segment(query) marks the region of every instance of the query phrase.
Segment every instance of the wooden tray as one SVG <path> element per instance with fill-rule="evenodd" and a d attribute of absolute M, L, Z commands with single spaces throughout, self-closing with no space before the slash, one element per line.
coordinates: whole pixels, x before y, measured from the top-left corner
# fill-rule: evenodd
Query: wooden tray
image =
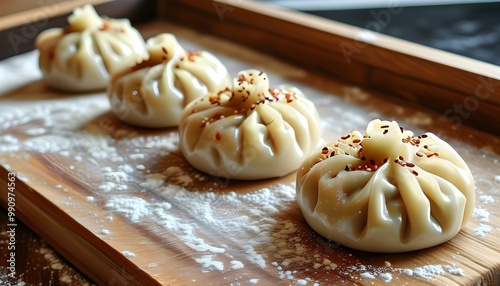
<path fill-rule="evenodd" d="M 437 133 L 450 142 L 469 164 L 477 185 L 477 203 L 474 217 L 456 237 L 445 244 L 421 251 L 399 254 L 371 254 L 341 247 L 318 236 L 307 226 L 294 199 L 294 173 L 282 178 L 249 183 L 219 180 L 193 170 L 177 151 L 177 130 L 151 130 L 135 128 L 122 123 L 111 114 L 104 94 L 73 95 L 57 93 L 46 88 L 36 75 L 24 78 L 20 87 L 4 92 L 0 99 L 0 153 L 1 203 L 6 207 L 9 172 L 15 174 L 16 216 L 38 233 L 75 266 L 100 285 L 254 285 L 290 285 L 411 284 L 500 284 L 499 238 L 500 218 L 499 137 L 468 126 L 473 124 L 464 119 L 454 131 L 439 113 L 394 98 L 402 94 L 401 84 L 418 81 L 408 75 L 410 70 L 397 65 L 380 68 L 382 61 L 370 53 L 386 55 L 392 51 L 381 46 L 380 42 L 365 47 L 364 58 L 342 65 L 342 59 L 306 42 L 297 33 L 279 32 L 295 28 L 320 42 L 326 34 L 354 28 L 313 19 L 308 24 L 325 26 L 313 29 L 289 20 L 296 13 L 285 11 L 272 13 L 259 4 L 236 1 L 205 3 L 195 7 L 189 0 L 159 9 L 174 22 L 188 15 L 193 22 L 211 33 L 195 31 L 170 22 L 154 21 L 139 27 L 146 38 L 161 32 L 173 32 L 188 50 L 204 49 L 214 52 L 226 65 L 233 76 L 241 69 L 260 68 L 268 73 L 272 85 L 286 83 L 298 86 L 317 104 L 322 120 L 325 140 L 333 139 L 354 129 L 363 129 L 372 118 L 396 119 L 405 127 L 418 133 L 428 130 Z M 416 74 L 420 85 L 408 84 L 405 99 L 421 99 L 408 95 L 424 90 L 446 106 L 460 100 L 473 83 L 466 78 L 486 75 L 475 71 L 459 69 L 457 65 L 474 63 L 468 67 L 486 67 L 495 72 L 496 67 L 466 59 L 448 64 L 398 52 L 393 57 L 411 58 L 413 67 L 428 65 L 438 68 L 435 73 L 439 75 L 445 71 L 460 79 L 459 84 L 449 76 L 438 88 L 450 93 L 435 93 L 437 79 Z M 276 39 L 267 49 L 279 54 L 285 50 L 282 45 L 294 42 L 296 51 L 310 50 L 291 62 L 258 52 L 255 48 L 271 38 Z M 488 107 L 498 108 L 492 95 L 472 114 L 488 115 Z M 24 55 L 25 69 L 36 70 L 36 53 Z M 394 84 L 382 92 L 372 83 L 374 78 L 389 80 Z M 343 73 L 329 65 L 330 61 L 349 68 Z M 233 39 L 243 38 L 239 45 L 223 40 L 221 34 Z M 457 59 L 452 55 L 416 46 L 420 49 Z M 314 64 L 304 66 L 304 58 L 314 59 Z M 244 29 L 252 36 L 239 37 Z M 385 41 L 398 41 L 376 35 Z M 331 74 L 349 77 L 349 81 Z M 472 123 L 488 124 L 485 120 Z"/>

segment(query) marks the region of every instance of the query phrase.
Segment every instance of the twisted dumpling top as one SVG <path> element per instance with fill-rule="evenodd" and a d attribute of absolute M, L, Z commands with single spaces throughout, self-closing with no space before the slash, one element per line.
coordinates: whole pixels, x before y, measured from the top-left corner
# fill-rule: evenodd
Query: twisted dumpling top
<path fill-rule="evenodd" d="M 59 28 L 54 28 L 43 31 L 36 39 L 36 46 L 40 53 L 39 60 L 39 65 L 45 81 L 51 86 L 62 90 L 79 92 L 105 89 L 111 74 L 142 61 L 148 58 L 145 42 L 137 30 L 131 26 L 128 19 L 112 19 L 99 17 L 92 5 L 88 4 L 82 7 L 76 8 L 68 18 L 69 25 L 65 29 Z"/>
<path fill-rule="evenodd" d="M 426 133 L 415 137 L 411 131 L 404 130 L 395 122 L 375 120 L 368 124 L 366 132 L 362 133 L 354 131 L 315 151 L 302 163 L 297 176 L 297 200 L 306 219 L 313 229 L 327 238 L 356 249 L 380 252 L 392 252 L 409 251 L 433 246 L 448 240 L 457 234 L 461 227 L 470 217 L 474 209 L 475 192 L 472 174 L 464 161 L 452 147 L 432 133 Z"/>
<path fill-rule="evenodd" d="M 193 52 L 184 50 L 172 34 L 163 33 L 152 38 L 147 41 L 149 59 L 114 75 L 110 83 L 107 91 L 111 104 L 112 111 L 121 119 L 131 124 L 140 126 L 157 128 L 178 126 L 184 107 L 193 100 L 208 93 L 226 89 L 230 84 L 228 73 L 224 65 L 212 54 L 206 51 Z"/>
<path fill-rule="evenodd" d="M 282 176 L 295 171 L 308 153 L 320 142 L 321 126 L 316 107 L 298 89 L 288 87 L 270 88 L 268 76 L 259 70 L 243 70 L 233 81 L 233 87 L 216 93 L 210 93 L 191 102 L 184 111 L 179 129 L 180 133 L 180 148 L 186 159 L 196 168 L 210 174 L 221 177 L 248 180 L 254 180 Z"/>

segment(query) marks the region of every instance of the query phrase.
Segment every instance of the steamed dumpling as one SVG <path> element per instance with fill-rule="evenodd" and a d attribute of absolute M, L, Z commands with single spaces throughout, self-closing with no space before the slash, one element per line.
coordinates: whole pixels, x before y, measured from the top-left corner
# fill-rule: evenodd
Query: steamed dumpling
<path fill-rule="evenodd" d="M 39 51 L 39 66 L 48 85 L 62 90 L 79 92 L 105 89 L 111 74 L 126 67 L 135 65 L 148 57 L 144 40 L 137 30 L 131 26 L 128 19 L 109 19 L 99 17 L 93 7 L 89 4 L 75 9 L 68 19 L 69 25 L 66 29 L 58 28 L 53 28 L 42 32 L 36 39 L 36 46 Z"/>
<path fill-rule="evenodd" d="M 297 174 L 296 193 L 298 203 L 306 220 L 315 231 L 326 238 L 354 249 L 377 252 L 401 252 L 422 249 L 440 244 L 454 237 L 471 216 L 474 207 L 475 197 L 474 183 L 470 170 L 464 161 L 451 146 L 432 133 L 426 133 L 415 137 L 411 131 L 405 131 L 395 122 L 375 120 L 370 122 L 364 134 L 355 131 L 342 137 L 337 141 L 322 146 L 308 157 L 301 166 Z"/>
<path fill-rule="evenodd" d="M 246 70 L 240 72 L 233 82 L 233 88 L 217 93 L 211 93 L 190 103 L 184 111 L 179 128 L 180 136 L 180 148 L 183 155 L 195 168 L 212 175 L 231 179 L 254 180 L 283 176 L 296 170 L 309 153 L 319 144 L 321 131 L 319 117 L 315 106 L 297 88 L 269 88 L 269 80 L 266 74 L 257 70 Z"/>
<path fill-rule="evenodd" d="M 111 104 L 112 111 L 121 119 L 131 124 L 146 127 L 157 128 L 178 126 L 184 107 L 192 100 L 208 93 L 226 89 L 230 84 L 230 79 L 226 68 L 214 55 L 206 51 L 196 52 L 186 52 L 179 44 L 174 36 L 170 34 L 161 34 L 147 41 L 148 51 L 150 56 L 149 60 L 116 74 L 111 81 L 107 91 Z"/>

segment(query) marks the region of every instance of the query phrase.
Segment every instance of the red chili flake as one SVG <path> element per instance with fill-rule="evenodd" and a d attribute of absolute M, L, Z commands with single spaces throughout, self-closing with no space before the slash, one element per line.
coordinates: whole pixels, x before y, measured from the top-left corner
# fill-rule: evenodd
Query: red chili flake
<path fill-rule="evenodd" d="M 241 83 L 241 82 L 245 82 L 246 80 L 245 76 L 243 74 L 239 74 L 237 78 L 237 81 Z"/>
<path fill-rule="evenodd" d="M 383 136 L 384 135 L 388 133 L 388 130 L 386 128 L 383 132 Z"/>
<path fill-rule="evenodd" d="M 296 95 L 293 93 L 288 93 L 287 91 L 286 95 L 286 99 L 287 103 L 291 103 L 292 102 L 296 99 Z"/>
<path fill-rule="evenodd" d="M 202 54 L 199 52 L 190 52 L 192 51 L 188 52 L 187 53 L 188 60 L 193 62 L 196 58 L 197 57 L 198 57 Z"/>
<path fill-rule="evenodd" d="M 424 145 L 423 148 L 428 149 L 428 145 Z"/>
<path fill-rule="evenodd" d="M 110 24 L 109 21 L 103 21 L 103 23 L 101 27 L 100 28 L 101 31 L 106 30 L 110 28 Z"/>
<path fill-rule="evenodd" d="M 413 175 L 418 176 L 418 172 L 412 169 L 410 171 Z"/>
<path fill-rule="evenodd" d="M 420 152 L 418 152 L 415 154 L 419 157 L 423 157 L 425 155 Z"/>
<path fill-rule="evenodd" d="M 216 96 L 210 96 L 209 99 L 210 103 L 213 104 L 220 104 L 220 98 Z"/>
<path fill-rule="evenodd" d="M 355 143 L 359 143 L 362 141 L 359 139 L 355 139 L 351 142 Z"/>
<path fill-rule="evenodd" d="M 406 165 L 408 167 L 413 167 L 416 165 L 410 162 L 407 162 Z"/>
<path fill-rule="evenodd" d="M 422 133 L 421 138 L 426 138 L 429 136 L 427 134 L 423 134 Z"/>
<path fill-rule="evenodd" d="M 328 154 L 328 150 L 329 151 L 327 147 L 323 147 L 322 150 L 322 154 Z"/>
<path fill-rule="evenodd" d="M 346 139 L 350 138 L 351 135 L 349 134 L 341 137 L 339 137 L 343 140 L 347 140 Z"/>
<path fill-rule="evenodd" d="M 389 125 L 384 125 L 379 128 L 389 128 Z"/>
<path fill-rule="evenodd" d="M 428 159 L 429 158 L 431 157 L 434 156 L 434 153 L 431 153 L 426 155 Z"/>
<path fill-rule="evenodd" d="M 377 163 L 372 159 L 370 159 L 370 163 L 371 165 L 375 165 Z"/>
<path fill-rule="evenodd" d="M 168 50 L 164 47 L 162 45 L 162 49 L 163 53 L 167 54 L 168 56 Z"/>
<path fill-rule="evenodd" d="M 222 90 L 218 91 L 217 95 L 219 95 L 219 96 L 223 93 L 227 92 L 231 92 L 231 89 L 227 87 L 228 88 L 226 88 Z"/>
<path fill-rule="evenodd" d="M 332 151 L 330 155 L 330 157 L 336 156 L 335 155 L 335 151 Z"/>
<path fill-rule="evenodd" d="M 383 163 L 386 163 L 388 160 L 388 158 L 384 158 L 383 161 Z"/>
<path fill-rule="evenodd" d="M 398 156 L 399 161 L 400 160 L 404 160 L 403 156 L 399 155 L 401 156 Z"/>
<path fill-rule="evenodd" d="M 436 156 L 439 156 L 440 154 L 436 152 L 434 152 L 435 157 Z"/>
<path fill-rule="evenodd" d="M 220 132 L 216 132 L 215 137 L 217 141 L 221 140 L 221 136 Z"/>

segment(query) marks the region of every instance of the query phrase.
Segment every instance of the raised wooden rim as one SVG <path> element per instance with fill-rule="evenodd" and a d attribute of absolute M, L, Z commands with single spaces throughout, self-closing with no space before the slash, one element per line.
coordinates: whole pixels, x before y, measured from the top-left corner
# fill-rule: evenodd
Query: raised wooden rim
<path fill-rule="evenodd" d="M 442 120 L 449 123 L 450 128 L 458 129 L 462 123 L 498 135 L 500 130 L 497 126 L 498 116 L 500 109 L 500 67 L 458 55 L 413 43 L 367 30 L 314 16 L 250 0 L 212 0 L 206 1 L 186 0 L 160 1 L 159 17 L 174 22 L 275 55 L 313 70 L 330 74 L 337 78 L 406 100 L 442 114 Z"/>

